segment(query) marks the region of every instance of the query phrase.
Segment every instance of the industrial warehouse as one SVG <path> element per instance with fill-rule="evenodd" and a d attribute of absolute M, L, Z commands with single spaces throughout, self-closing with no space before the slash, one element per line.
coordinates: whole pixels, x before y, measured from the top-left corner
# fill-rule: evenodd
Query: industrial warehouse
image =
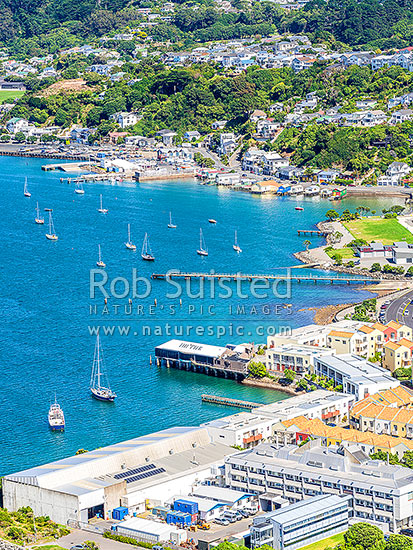
<path fill-rule="evenodd" d="M 57 523 L 79 522 L 86 523 L 92 517 L 110 518 L 114 509 L 120 506 L 127 508 L 130 514 L 144 512 L 149 501 L 154 505 L 162 503 L 175 495 L 189 493 L 194 485 L 218 474 L 218 466 L 223 464 L 225 457 L 236 451 L 223 444 L 211 442 L 207 429 L 195 427 L 176 427 L 116 444 L 3 477 L 4 506 L 10 510 L 16 510 L 23 506 L 30 506 L 37 516 L 48 516 Z"/>

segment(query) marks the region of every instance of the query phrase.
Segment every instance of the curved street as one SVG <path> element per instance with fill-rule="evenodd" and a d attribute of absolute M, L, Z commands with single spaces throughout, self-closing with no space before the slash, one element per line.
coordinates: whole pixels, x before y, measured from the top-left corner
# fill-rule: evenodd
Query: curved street
<path fill-rule="evenodd" d="M 412 290 L 391 302 L 388 307 L 386 311 L 386 321 L 390 321 L 393 320 L 406 325 L 413 329 L 413 290 Z"/>

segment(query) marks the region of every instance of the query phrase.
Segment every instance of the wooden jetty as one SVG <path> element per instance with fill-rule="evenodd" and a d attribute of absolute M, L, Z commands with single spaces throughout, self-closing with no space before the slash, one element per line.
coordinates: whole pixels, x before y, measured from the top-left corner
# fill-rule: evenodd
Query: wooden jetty
<path fill-rule="evenodd" d="M 331 284 L 335 283 L 356 284 L 368 284 L 380 282 L 380 278 L 354 276 L 356 277 L 319 276 L 299 275 L 253 274 L 244 274 L 238 273 L 232 274 L 226 273 L 207 273 L 185 272 L 170 272 L 168 273 L 153 273 L 151 278 L 161 280 L 182 279 L 186 280 L 197 279 L 201 280 L 206 279 L 225 279 L 229 281 L 245 280 L 248 281 L 256 280 L 279 281 L 302 283 L 327 283 Z"/>
<path fill-rule="evenodd" d="M 217 396 L 215 395 L 202 394 L 201 398 L 203 403 L 204 402 L 216 404 L 239 408 L 251 410 L 258 407 L 262 406 L 262 404 L 235 399 Z"/>
<path fill-rule="evenodd" d="M 311 235 L 326 236 L 331 232 L 325 231 L 323 231 L 315 229 L 298 229 L 297 232 L 299 236 L 304 235 Z"/>

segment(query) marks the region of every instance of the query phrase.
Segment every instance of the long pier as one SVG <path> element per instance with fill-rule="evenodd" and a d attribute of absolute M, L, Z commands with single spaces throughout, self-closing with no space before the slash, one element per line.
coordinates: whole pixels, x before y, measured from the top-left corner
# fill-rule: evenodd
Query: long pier
<path fill-rule="evenodd" d="M 167 274 L 163 273 L 153 273 L 151 278 L 157 280 L 176 279 L 182 279 L 186 280 L 197 279 L 201 280 L 208 279 L 223 279 L 235 281 L 240 280 L 250 281 L 255 280 L 280 281 L 288 281 L 300 283 L 327 283 L 332 284 L 336 283 L 357 284 L 367 284 L 380 282 L 380 278 L 357 277 L 317 276 L 281 275 L 271 274 L 267 275 L 263 274 L 244 274 L 238 273 L 232 274 L 226 273 L 208 273 L 186 272 L 171 272 Z"/>
<path fill-rule="evenodd" d="M 203 403 L 204 402 L 216 404 L 239 408 L 251 410 L 258 407 L 262 406 L 262 404 L 235 399 L 217 396 L 215 395 L 202 394 L 201 398 Z"/>

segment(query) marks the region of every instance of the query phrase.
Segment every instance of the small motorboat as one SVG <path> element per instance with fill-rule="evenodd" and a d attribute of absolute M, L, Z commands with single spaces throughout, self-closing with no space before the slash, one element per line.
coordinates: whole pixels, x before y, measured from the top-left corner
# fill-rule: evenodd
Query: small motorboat
<path fill-rule="evenodd" d="M 211 218 L 212 219 L 208 219 L 209 223 L 214 224 L 218 223 L 217 222 L 216 220 Z"/>
<path fill-rule="evenodd" d="M 299 211 L 303 211 L 305 209 L 303 207 L 297 206 L 296 205 L 295 210 Z"/>
<path fill-rule="evenodd" d="M 48 422 L 49 426 L 52 431 L 64 431 L 65 427 L 65 419 L 63 411 L 60 406 L 56 401 L 50 406 L 48 417 Z"/>

